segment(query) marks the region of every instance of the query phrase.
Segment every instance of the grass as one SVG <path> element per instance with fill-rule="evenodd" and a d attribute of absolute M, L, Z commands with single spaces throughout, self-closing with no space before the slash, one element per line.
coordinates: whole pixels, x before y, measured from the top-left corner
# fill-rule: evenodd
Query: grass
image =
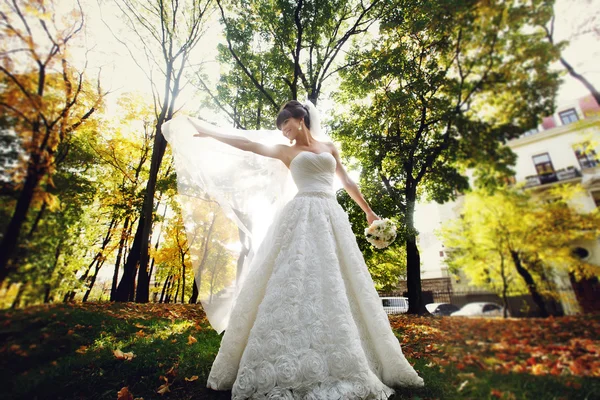
<path fill-rule="evenodd" d="M 0 372 L 5 383 L 0 399 L 115 399 L 122 388 L 127 387 L 133 398 L 154 399 L 230 399 L 231 392 L 214 392 L 205 388 L 205 383 L 220 342 L 220 337 L 208 324 L 199 306 L 189 305 L 114 303 L 77 303 L 36 306 L 20 310 L 0 312 Z M 391 323 L 406 354 L 426 383 L 423 389 L 398 389 L 394 399 L 600 399 L 600 384 L 597 373 L 599 315 L 542 320 L 493 320 L 444 318 L 440 319 L 405 316 L 391 317 Z"/>

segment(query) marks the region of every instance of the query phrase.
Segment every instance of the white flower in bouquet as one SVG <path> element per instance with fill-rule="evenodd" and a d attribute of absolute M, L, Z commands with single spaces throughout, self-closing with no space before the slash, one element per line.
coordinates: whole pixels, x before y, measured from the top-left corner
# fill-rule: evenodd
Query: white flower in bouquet
<path fill-rule="evenodd" d="M 372 244 L 375 248 L 382 249 L 387 247 L 396 239 L 396 228 L 392 221 L 386 218 L 387 219 L 383 219 L 375 220 L 369 227 L 365 229 L 365 235 L 368 242 Z"/>

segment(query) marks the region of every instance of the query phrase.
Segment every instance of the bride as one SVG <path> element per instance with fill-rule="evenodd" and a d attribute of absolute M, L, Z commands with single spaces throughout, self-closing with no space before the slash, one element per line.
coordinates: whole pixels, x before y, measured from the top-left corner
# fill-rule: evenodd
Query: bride
<path fill-rule="evenodd" d="M 318 114 L 311 102 L 305 104 L 292 100 L 283 105 L 277 117 L 276 126 L 291 143 L 270 146 L 239 136 L 235 136 L 195 119 L 186 119 L 196 129 L 195 137 L 209 137 L 234 148 L 280 162 L 288 168 L 297 189 L 296 195 L 276 213 L 253 257 L 232 309 L 228 310 L 225 333 L 206 385 L 215 390 L 232 390 L 232 399 L 387 399 L 394 391 L 392 387 L 408 386 L 419 387 L 425 384 L 406 359 L 392 330 L 358 246 L 346 213 L 336 200 L 333 188 L 333 180 L 336 173 L 348 193 L 364 212 L 369 224 L 378 219 L 342 165 L 338 151 L 333 143 L 318 140 Z M 174 150 L 178 176 L 185 163 L 176 143 L 174 129 L 167 123 L 162 132 Z"/>

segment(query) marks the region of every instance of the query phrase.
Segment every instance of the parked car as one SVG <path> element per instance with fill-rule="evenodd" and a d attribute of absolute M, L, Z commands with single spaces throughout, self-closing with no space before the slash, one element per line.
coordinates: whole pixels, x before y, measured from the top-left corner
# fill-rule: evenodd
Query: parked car
<path fill-rule="evenodd" d="M 404 313 L 408 311 L 408 297 L 381 297 L 383 307 L 387 314 L 397 314 Z"/>
<path fill-rule="evenodd" d="M 502 317 L 504 307 L 498 304 L 490 302 L 473 302 L 465 305 L 458 311 L 452 313 L 451 316 L 471 316 L 494 317 Z M 506 314 L 510 317 L 510 311 Z"/>
<path fill-rule="evenodd" d="M 448 316 L 452 313 L 459 310 L 458 306 L 448 303 L 430 303 L 425 306 L 429 313 L 435 316 Z"/>

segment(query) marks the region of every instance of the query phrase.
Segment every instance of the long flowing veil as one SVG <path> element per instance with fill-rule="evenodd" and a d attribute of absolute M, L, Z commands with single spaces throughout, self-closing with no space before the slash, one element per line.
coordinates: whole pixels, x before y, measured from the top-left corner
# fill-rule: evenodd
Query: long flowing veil
<path fill-rule="evenodd" d="M 231 128 L 220 128 L 196 118 L 177 117 L 162 125 L 162 133 L 170 145 L 177 175 L 178 200 L 181 206 L 198 297 L 213 328 L 220 333 L 227 327 L 230 313 L 255 254 L 274 218 L 297 191 L 287 167 L 279 160 L 262 156 L 230 146 L 211 138 L 192 136 L 198 132 L 194 125 L 210 131 L 245 137 L 253 141 L 269 145 L 286 144 L 286 140 L 279 130 L 242 130 Z M 199 225 L 206 222 L 193 211 L 200 208 L 201 203 L 208 200 L 216 201 L 225 215 L 237 225 L 240 242 L 226 246 L 234 262 L 223 263 L 216 268 L 206 268 L 207 238 L 198 235 Z M 317 140 L 328 141 L 327 137 L 321 131 L 318 113 L 313 104 L 307 101 L 311 122 L 311 133 Z"/>

